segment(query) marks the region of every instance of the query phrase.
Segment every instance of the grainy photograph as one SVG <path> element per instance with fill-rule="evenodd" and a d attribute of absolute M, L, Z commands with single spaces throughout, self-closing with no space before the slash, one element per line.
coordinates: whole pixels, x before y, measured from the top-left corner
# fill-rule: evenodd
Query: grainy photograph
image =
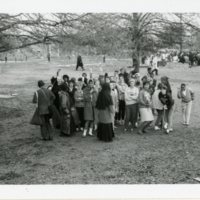
<path fill-rule="evenodd" d="M 199 116 L 200 80 L 200 13 L 163 13 L 157 12 L 111 13 L 67 13 L 0 13 L 0 184 L 148 184 L 196 184 L 200 182 Z"/>

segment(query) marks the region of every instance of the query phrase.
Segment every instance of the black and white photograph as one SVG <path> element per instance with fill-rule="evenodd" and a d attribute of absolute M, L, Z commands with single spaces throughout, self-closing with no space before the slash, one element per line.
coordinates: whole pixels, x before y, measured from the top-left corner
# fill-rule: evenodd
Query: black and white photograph
<path fill-rule="evenodd" d="M 199 106 L 200 88 L 200 12 L 145 12 L 113 12 L 0 12 L 0 185 L 50 185 L 127 184 L 131 185 L 140 184 L 200 184 L 200 133 L 200 110 Z"/>

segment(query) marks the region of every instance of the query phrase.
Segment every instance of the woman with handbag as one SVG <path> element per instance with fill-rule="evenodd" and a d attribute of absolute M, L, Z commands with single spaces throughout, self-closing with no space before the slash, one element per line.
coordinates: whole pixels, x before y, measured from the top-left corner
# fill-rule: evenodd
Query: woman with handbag
<path fill-rule="evenodd" d="M 52 129 L 50 122 L 50 116 L 49 107 L 55 98 L 54 94 L 49 90 L 44 87 L 45 84 L 42 80 L 38 81 L 38 82 L 38 86 L 40 89 L 36 91 L 33 97 L 33 103 L 37 103 L 38 106 L 37 107 L 36 112 L 37 110 L 37 115 L 34 115 L 32 119 L 30 124 L 34 124 L 34 120 L 33 118 L 36 117 L 38 118 L 39 123 L 34 125 L 40 125 L 41 135 L 43 140 L 53 140 Z"/>

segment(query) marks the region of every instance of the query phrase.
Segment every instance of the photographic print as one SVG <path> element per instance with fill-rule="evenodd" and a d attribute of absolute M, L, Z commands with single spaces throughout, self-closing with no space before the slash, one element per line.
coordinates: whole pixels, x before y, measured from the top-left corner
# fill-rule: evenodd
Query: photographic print
<path fill-rule="evenodd" d="M 127 12 L 114 9 L 112 12 L 87 10 L 59 11 L 31 12 L 14 12 L 0 12 L 0 182 L 1 186 L 18 185 L 24 185 L 28 186 L 37 185 L 87 186 L 109 185 L 107 189 L 120 185 L 128 186 L 145 184 L 147 186 L 168 184 L 172 185 L 189 184 L 195 186 L 200 183 L 199 151 L 199 105 L 200 91 L 199 87 L 200 65 L 200 12 L 164 12 L 158 9 L 156 12 L 137 9 Z"/>

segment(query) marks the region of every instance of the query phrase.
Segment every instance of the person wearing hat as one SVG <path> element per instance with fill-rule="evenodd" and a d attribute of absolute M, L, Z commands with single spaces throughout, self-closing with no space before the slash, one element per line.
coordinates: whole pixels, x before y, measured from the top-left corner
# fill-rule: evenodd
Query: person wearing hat
<path fill-rule="evenodd" d="M 50 117 L 49 106 L 51 105 L 55 98 L 55 95 L 49 90 L 45 88 L 45 83 L 41 80 L 39 80 L 38 83 L 39 90 L 37 90 L 34 94 L 33 99 L 33 103 L 38 104 L 38 110 L 42 123 L 40 126 L 41 135 L 43 140 L 51 140 L 53 139 L 52 128 L 50 122 Z"/>

